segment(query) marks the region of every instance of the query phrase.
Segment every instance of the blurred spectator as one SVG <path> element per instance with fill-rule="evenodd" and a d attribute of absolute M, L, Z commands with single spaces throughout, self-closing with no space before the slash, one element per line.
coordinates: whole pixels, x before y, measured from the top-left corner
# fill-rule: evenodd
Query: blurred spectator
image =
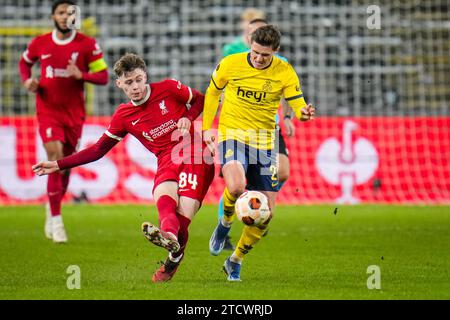
<path fill-rule="evenodd" d="M 224 57 L 235 53 L 244 52 L 249 49 L 248 39 L 249 29 L 249 22 L 256 19 L 266 19 L 266 14 L 261 10 L 254 8 L 248 8 L 243 11 L 240 17 L 240 27 L 242 34 L 232 42 L 224 46 L 222 50 L 222 56 Z"/>

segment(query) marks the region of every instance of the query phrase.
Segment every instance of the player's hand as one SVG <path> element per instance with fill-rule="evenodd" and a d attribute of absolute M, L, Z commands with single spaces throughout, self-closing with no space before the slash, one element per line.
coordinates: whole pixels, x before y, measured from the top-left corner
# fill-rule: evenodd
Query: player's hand
<path fill-rule="evenodd" d="M 285 118 L 284 121 L 285 132 L 288 137 L 291 137 L 295 135 L 295 127 L 293 123 L 292 119 L 288 118 Z"/>
<path fill-rule="evenodd" d="M 59 167 L 58 166 L 57 161 L 43 161 L 39 163 L 32 166 L 32 169 L 35 174 L 39 176 L 46 175 L 59 171 Z"/>
<path fill-rule="evenodd" d="M 313 105 L 312 104 L 308 104 L 306 108 L 303 108 L 301 109 L 302 115 L 300 119 L 302 121 L 306 121 L 313 120 L 314 118 L 315 113 L 315 109 Z"/>
<path fill-rule="evenodd" d="M 78 80 L 82 79 L 82 73 L 78 67 L 76 66 L 75 61 L 71 60 L 69 60 L 69 63 L 66 69 L 68 73 L 69 77 L 72 77 Z"/>
<path fill-rule="evenodd" d="M 178 129 L 181 133 L 183 136 L 189 133 L 190 128 L 191 126 L 191 122 L 188 118 L 184 117 L 179 119 L 177 125 Z"/>
<path fill-rule="evenodd" d="M 23 84 L 26 89 L 30 92 L 35 93 L 37 90 L 39 86 L 39 80 L 38 80 L 34 78 L 30 78 L 26 80 L 25 81 Z"/>
<path fill-rule="evenodd" d="M 215 154 L 215 136 L 212 130 L 213 129 L 211 129 L 203 131 L 203 139 L 206 144 L 212 155 L 213 157 Z"/>

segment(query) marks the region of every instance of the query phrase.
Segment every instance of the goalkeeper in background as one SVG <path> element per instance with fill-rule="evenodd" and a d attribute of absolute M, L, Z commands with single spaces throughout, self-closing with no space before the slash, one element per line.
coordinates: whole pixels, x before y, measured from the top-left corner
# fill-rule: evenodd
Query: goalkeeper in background
<path fill-rule="evenodd" d="M 240 28 L 243 33 L 232 42 L 225 45 L 222 49 L 222 56 L 225 57 L 232 54 L 245 52 L 249 50 L 249 35 L 251 32 L 250 27 L 250 23 L 255 20 L 266 20 L 266 14 L 261 10 L 254 8 L 248 8 L 243 11 L 240 17 Z"/>
<path fill-rule="evenodd" d="M 235 217 L 235 201 L 246 189 L 260 191 L 268 197 L 272 218 L 279 183 L 275 156 L 276 152 L 274 142 L 276 131 L 275 115 L 278 109 L 280 99 L 284 96 L 294 111 L 297 118 L 306 121 L 313 119 L 315 110 L 311 104 L 307 105 L 303 97 L 298 77 L 293 67 L 288 63 L 275 56 L 280 46 L 281 35 L 277 28 L 272 25 L 267 25 L 259 28 L 252 34 L 250 52 L 231 55 L 223 59 L 217 66 L 212 76 L 210 84 L 206 92 L 203 116 L 203 138 L 211 151 L 215 152 L 215 137 L 211 127 L 218 108 L 220 97 L 224 88 L 224 100 L 219 120 L 218 137 L 222 173 L 225 181 L 225 189 L 223 195 L 224 214 L 214 231 L 209 246 L 219 254 L 223 247 L 223 243 L 230 230 Z M 245 255 L 253 248 L 267 230 L 271 217 L 261 226 L 245 226 L 235 251 L 225 261 L 223 267 L 230 281 L 240 281 L 241 265 Z"/>

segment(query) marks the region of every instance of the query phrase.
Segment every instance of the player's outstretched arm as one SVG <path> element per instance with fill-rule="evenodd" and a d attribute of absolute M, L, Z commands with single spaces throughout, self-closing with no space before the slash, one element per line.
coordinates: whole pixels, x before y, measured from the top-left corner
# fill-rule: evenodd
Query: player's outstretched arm
<path fill-rule="evenodd" d="M 23 84 L 24 86 L 28 91 L 32 93 L 36 93 L 38 89 L 39 85 L 39 80 L 38 80 L 34 78 L 30 78 L 26 80 L 25 80 Z"/>
<path fill-rule="evenodd" d="M 296 116 L 300 121 L 306 121 L 313 120 L 315 115 L 315 107 L 311 104 L 306 104 L 305 99 L 304 101 L 303 96 L 301 99 L 297 99 L 289 101 L 288 102 L 291 108 L 293 109 Z"/>
<path fill-rule="evenodd" d="M 36 92 L 39 86 L 39 80 L 36 79 L 31 77 L 32 73 L 32 68 L 33 64 L 27 63 L 23 57 L 22 56 L 19 62 L 19 74 L 22 80 L 24 86 L 29 92 L 34 93 Z"/>
<path fill-rule="evenodd" d="M 32 166 L 32 169 L 35 174 L 39 176 L 46 175 L 59 171 L 59 167 L 58 166 L 57 161 L 43 161 L 39 163 Z"/>
<path fill-rule="evenodd" d="M 215 135 L 212 129 L 212 125 L 216 114 L 218 109 L 219 101 L 222 91 L 215 88 L 210 85 L 206 93 L 205 98 L 205 102 L 203 114 L 202 128 L 203 132 L 203 139 L 213 156 L 215 155 Z"/>
<path fill-rule="evenodd" d="M 93 145 L 81 151 L 56 161 L 44 161 L 39 163 L 32 166 L 33 171 L 38 175 L 42 175 L 49 174 L 55 172 L 59 170 L 64 170 L 83 165 L 88 163 L 93 162 L 101 158 L 119 142 L 118 140 L 111 138 L 104 133 L 101 138 Z"/>
<path fill-rule="evenodd" d="M 305 121 L 313 120 L 315 115 L 315 109 L 313 105 L 312 104 L 308 104 L 306 107 L 302 108 L 301 109 L 301 115 L 298 120 Z"/>
<path fill-rule="evenodd" d="M 203 136 L 203 139 L 206 144 L 212 155 L 213 156 L 215 156 L 215 148 L 216 150 L 215 143 L 215 135 L 212 129 L 210 129 L 202 132 Z"/>
<path fill-rule="evenodd" d="M 295 135 L 295 127 L 292 121 L 292 118 L 294 114 L 292 109 L 287 102 L 284 97 L 280 99 L 280 103 L 282 107 L 283 122 L 285 127 L 285 132 L 288 137 L 291 137 Z"/>
<path fill-rule="evenodd" d="M 190 120 L 191 122 L 193 121 L 203 112 L 205 96 L 199 92 L 193 89 L 191 89 L 193 94 L 193 97 L 191 102 L 190 107 L 184 114 L 183 116 Z"/>

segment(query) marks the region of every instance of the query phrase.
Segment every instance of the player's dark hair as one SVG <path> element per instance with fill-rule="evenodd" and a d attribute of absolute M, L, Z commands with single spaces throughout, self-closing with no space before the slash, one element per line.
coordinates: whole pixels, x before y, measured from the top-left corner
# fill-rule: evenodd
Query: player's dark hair
<path fill-rule="evenodd" d="M 135 54 L 131 53 L 127 53 L 121 57 L 114 65 L 114 71 L 117 77 L 120 77 L 125 74 L 131 72 L 136 69 L 140 69 L 144 71 L 145 72 L 147 72 L 147 67 L 145 61 L 139 56 Z"/>
<path fill-rule="evenodd" d="M 76 5 L 76 3 L 75 1 L 65 0 L 60 0 L 53 2 L 52 6 L 52 10 L 51 13 L 54 14 L 57 7 L 62 4 Z"/>
<path fill-rule="evenodd" d="M 263 23 L 267 25 L 269 24 L 267 20 L 261 18 L 257 18 L 252 20 L 249 22 L 249 25 L 257 23 Z"/>
<path fill-rule="evenodd" d="M 263 46 L 270 47 L 273 49 L 271 50 L 276 50 L 279 48 L 281 39 L 281 34 L 277 27 L 273 25 L 267 25 L 259 28 L 252 34 L 251 39 L 251 43 L 255 42 Z"/>

